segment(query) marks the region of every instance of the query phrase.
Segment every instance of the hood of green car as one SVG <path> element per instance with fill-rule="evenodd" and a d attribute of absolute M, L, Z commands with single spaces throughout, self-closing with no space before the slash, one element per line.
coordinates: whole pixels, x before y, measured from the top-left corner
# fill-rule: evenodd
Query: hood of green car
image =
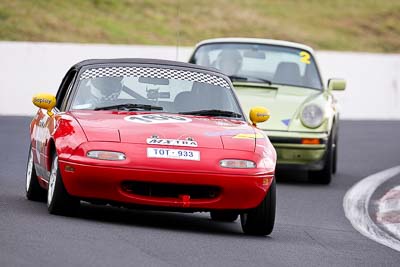
<path fill-rule="evenodd" d="M 303 105 L 322 95 L 322 91 L 306 88 L 279 85 L 265 86 L 267 85 L 248 83 L 234 83 L 234 87 L 244 111 L 247 116 L 251 108 L 255 106 L 263 106 L 269 109 L 271 115 L 269 120 L 263 123 L 257 124 L 260 129 L 287 131 L 291 130 L 292 123 L 297 119 L 298 120 L 299 113 Z"/>

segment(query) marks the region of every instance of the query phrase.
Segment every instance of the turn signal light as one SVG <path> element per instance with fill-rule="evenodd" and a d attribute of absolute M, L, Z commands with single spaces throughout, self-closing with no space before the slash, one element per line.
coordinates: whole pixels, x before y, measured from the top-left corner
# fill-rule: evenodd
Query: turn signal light
<path fill-rule="evenodd" d="M 65 167 L 65 171 L 70 172 L 74 172 L 75 170 L 75 168 L 71 166 L 67 165 Z"/>
<path fill-rule="evenodd" d="M 316 138 L 303 138 L 302 140 L 302 144 L 311 144 L 315 145 L 317 144 L 321 144 L 320 139 Z"/>
<path fill-rule="evenodd" d="M 237 168 L 241 169 L 256 168 L 256 163 L 252 161 L 247 160 L 231 159 L 220 160 L 220 166 L 226 168 Z"/>
<path fill-rule="evenodd" d="M 125 154 L 120 152 L 108 151 L 102 151 L 92 150 L 94 151 L 90 151 L 87 153 L 87 157 L 96 159 L 103 160 L 118 161 L 125 160 L 126 158 Z"/>

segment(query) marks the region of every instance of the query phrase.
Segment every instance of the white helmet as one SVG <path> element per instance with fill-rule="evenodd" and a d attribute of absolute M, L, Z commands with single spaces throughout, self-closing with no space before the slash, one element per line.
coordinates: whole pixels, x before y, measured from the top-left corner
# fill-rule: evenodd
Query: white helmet
<path fill-rule="evenodd" d="M 218 56 L 217 62 L 217 66 L 216 67 L 222 71 L 222 72 L 228 76 L 236 75 L 241 68 L 243 59 L 239 51 L 235 49 L 228 49 L 220 52 Z"/>
<path fill-rule="evenodd" d="M 122 90 L 122 81 L 123 77 L 97 77 L 90 80 L 92 85 L 91 90 L 92 94 L 96 96 L 100 101 L 109 101 L 116 100 L 120 94 Z"/>

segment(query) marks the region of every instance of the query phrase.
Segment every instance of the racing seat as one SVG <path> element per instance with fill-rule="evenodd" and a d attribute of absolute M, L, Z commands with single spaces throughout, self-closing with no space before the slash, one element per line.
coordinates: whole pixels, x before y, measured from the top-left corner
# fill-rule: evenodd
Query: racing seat
<path fill-rule="evenodd" d="M 280 62 L 275 72 L 275 74 L 273 78 L 273 82 L 276 83 L 281 84 L 285 84 L 302 85 L 302 79 L 300 73 L 299 65 L 297 63 L 291 62 Z"/>
<path fill-rule="evenodd" d="M 185 112 L 193 110 L 193 105 L 194 97 L 190 91 L 183 91 L 185 92 L 181 92 L 175 97 L 174 101 L 175 109 L 176 112 Z"/>
<path fill-rule="evenodd" d="M 317 71 L 314 65 L 309 65 L 307 66 L 306 66 L 303 83 L 304 86 L 309 87 L 316 88 L 320 88 L 322 87 L 320 79 Z"/>
<path fill-rule="evenodd" d="M 230 102 L 226 99 L 227 95 L 220 86 L 204 83 L 199 82 L 195 82 L 192 88 L 192 92 L 195 98 L 194 105 L 195 110 L 219 109 L 225 110 L 226 108 L 225 106 Z"/>
<path fill-rule="evenodd" d="M 227 94 L 223 92 L 221 87 L 205 83 L 198 82 L 194 82 L 191 91 L 187 91 L 179 93 L 175 98 L 174 103 L 176 112 L 183 112 L 196 110 L 219 109 L 225 109 L 229 107 L 225 107 L 229 102 L 227 98 Z"/>

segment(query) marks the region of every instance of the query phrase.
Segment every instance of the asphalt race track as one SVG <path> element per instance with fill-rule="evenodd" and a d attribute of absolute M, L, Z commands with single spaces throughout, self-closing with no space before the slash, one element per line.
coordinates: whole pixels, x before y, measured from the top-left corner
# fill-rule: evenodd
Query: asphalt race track
<path fill-rule="evenodd" d="M 278 174 L 277 199 L 277 215 L 275 229 L 270 237 L 253 237 L 242 234 L 240 223 L 213 223 L 206 213 L 187 214 L 129 210 L 98 206 L 83 205 L 77 217 L 67 217 L 48 215 L 45 203 L 30 202 L 24 197 L 25 169 L 28 147 L 28 126 L 30 117 L 0 117 L 0 266 L 197 266 L 399 266 L 400 253 L 365 237 L 356 231 L 345 217 L 342 204 L 345 193 L 356 182 L 369 175 L 400 164 L 400 121 L 342 121 L 340 127 L 338 172 L 329 186 L 307 184 L 300 173 Z M 389 188 L 400 184 L 400 175 L 384 185 Z M 384 189 L 378 189 L 371 203 L 385 195 Z"/>

